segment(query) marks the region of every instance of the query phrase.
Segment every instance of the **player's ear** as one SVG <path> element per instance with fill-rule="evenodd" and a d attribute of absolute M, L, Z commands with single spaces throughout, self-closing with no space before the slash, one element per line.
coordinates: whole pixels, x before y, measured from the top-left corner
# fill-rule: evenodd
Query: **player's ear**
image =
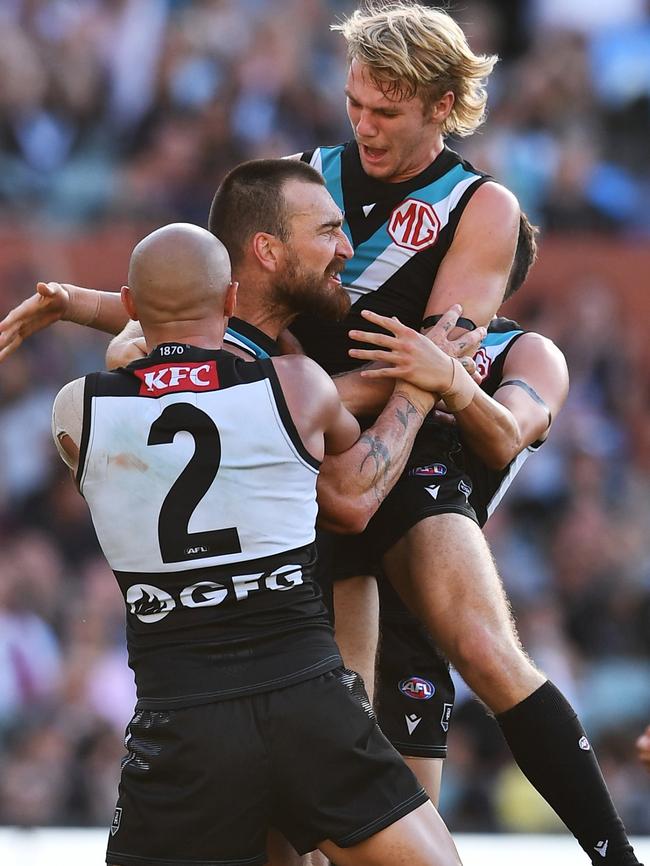
<path fill-rule="evenodd" d="M 283 243 L 274 235 L 266 232 L 257 232 L 253 237 L 251 241 L 254 254 L 258 261 L 264 269 L 275 272 L 278 268 L 280 260 Z"/>
<path fill-rule="evenodd" d="M 227 290 L 224 305 L 224 315 L 227 317 L 231 317 L 234 313 L 236 306 L 237 292 L 239 284 L 237 281 L 231 281 Z"/>
<path fill-rule="evenodd" d="M 431 103 L 429 114 L 431 120 L 436 123 L 441 123 L 445 121 L 451 112 L 455 101 L 455 97 L 452 91 L 447 91 L 438 99 Z"/>
<path fill-rule="evenodd" d="M 122 286 L 121 291 L 121 300 L 130 318 L 135 321 L 138 321 L 138 316 L 131 290 L 128 286 Z"/>

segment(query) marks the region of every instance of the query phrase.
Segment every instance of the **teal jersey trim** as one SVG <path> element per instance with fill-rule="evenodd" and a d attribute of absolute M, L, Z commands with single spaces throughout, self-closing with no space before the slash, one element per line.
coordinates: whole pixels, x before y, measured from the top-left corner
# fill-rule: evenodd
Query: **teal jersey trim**
<path fill-rule="evenodd" d="M 235 330 L 231 328 L 227 328 L 226 333 L 237 339 L 252 351 L 258 359 L 269 359 L 270 355 L 258 345 L 251 340 Z"/>
<path fill-rule="evenodd" d="M 364 271 L 384 253 L 394 242 L 388 232 L 388 220 L 367 240 L 356 247 L 353 259 L 348 262 L 342 274 L 342 281 L 349 286 L 354 285 Z M 461 182 L 479 180 L 481 175 L 468 171 L 461 165 L 457 165 L 442 177 L 419 189 L 415 189 L 406 195 L 404 199 L 416 199 L 432 205 L 438 204 L 451 195 L 454 190 Z M 340 185 L 340 155 L 338 172 Z M 333 191 L 328 185 L 329 192 L 335 197 Z M 440 228 L 444 228 L 445 222 Z"/>
<path fill-rule="evenodd" d="M 504 332 L 488 333 L 481 343 L 482 347 L 498 346 L 509 341 L 517 335 L 524 333 L 522 329 Z"/>
<path fill-rule="evenodd" d="M 320 148 L 319 151 L 321 162 L 321 173 L 325 181 L 328 191 L 343 214 L 345 212 L 344 201 L 341 177 L 341 156 L 344 149 L 343 145 L 331 148 Z M 352 240 L 350 229 L 345 219 L 342 227 L 351 244 Z"/>

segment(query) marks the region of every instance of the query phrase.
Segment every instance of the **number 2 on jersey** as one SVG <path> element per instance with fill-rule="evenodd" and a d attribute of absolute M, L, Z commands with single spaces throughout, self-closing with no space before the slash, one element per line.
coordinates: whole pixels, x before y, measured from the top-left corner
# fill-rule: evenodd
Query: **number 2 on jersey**
<path fill-rule="evenodd" d="M 188 529 L 190 518 L 216 477 L 221 462 L 221 441 L 218 429 L 208 414 L 188 403 L 175 403 L 166 407 L 150 428 L 147 445 L 170 444 L 178 432 L 187 432 L 193 437 L 195 444 L 194 454 L 169 491 L 162 505 L 158 522 L 158 535 L 162 559 L 165 563 L 240 553 L 242 548 L 236 527 L 190 533 Z"/>

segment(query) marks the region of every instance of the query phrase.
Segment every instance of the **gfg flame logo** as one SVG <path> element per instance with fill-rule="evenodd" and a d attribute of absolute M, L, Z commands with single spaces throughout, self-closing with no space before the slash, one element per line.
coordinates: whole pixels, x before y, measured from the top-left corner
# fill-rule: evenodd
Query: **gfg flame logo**
<path fill-rule="evenodd" d="M 163 619 L 179 605 L 183 608 L 192 609 L 219 606 L 230 596 L 237 602 L 244 601 L 253 593 L 264 591 L 286 591 L 303 584 L 303 575 L 301 566 L 296 564 L 285 564 L 270 572 L 228 576 L 223 578 L 224 584 L 211 581 L 202 581 L 189 585 L 178 592 L 176 598 L 161 588 L 149 584 L 139 583 L 130 586 L 127 590 L 125 599 L 129 613 L 137 617 L 142 623 L 156 623 Z"/>

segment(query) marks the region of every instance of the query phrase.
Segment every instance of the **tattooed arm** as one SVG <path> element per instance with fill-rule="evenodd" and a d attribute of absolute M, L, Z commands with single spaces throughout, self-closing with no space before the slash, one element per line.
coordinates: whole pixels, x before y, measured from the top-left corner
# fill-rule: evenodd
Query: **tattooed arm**
<path fill-rule="evenodd" d="M 357 533 L 363 530 L 402 473 L 415 438 L 424 418 L 434 405 L 435 396 L 399 380 L 386 406 L 373 425 L 366 430 L 352 447 L 340 454 L 326 456 L 322 465 L 317 487 L 319 507 L 319 526 L 340 533 Z"/>

